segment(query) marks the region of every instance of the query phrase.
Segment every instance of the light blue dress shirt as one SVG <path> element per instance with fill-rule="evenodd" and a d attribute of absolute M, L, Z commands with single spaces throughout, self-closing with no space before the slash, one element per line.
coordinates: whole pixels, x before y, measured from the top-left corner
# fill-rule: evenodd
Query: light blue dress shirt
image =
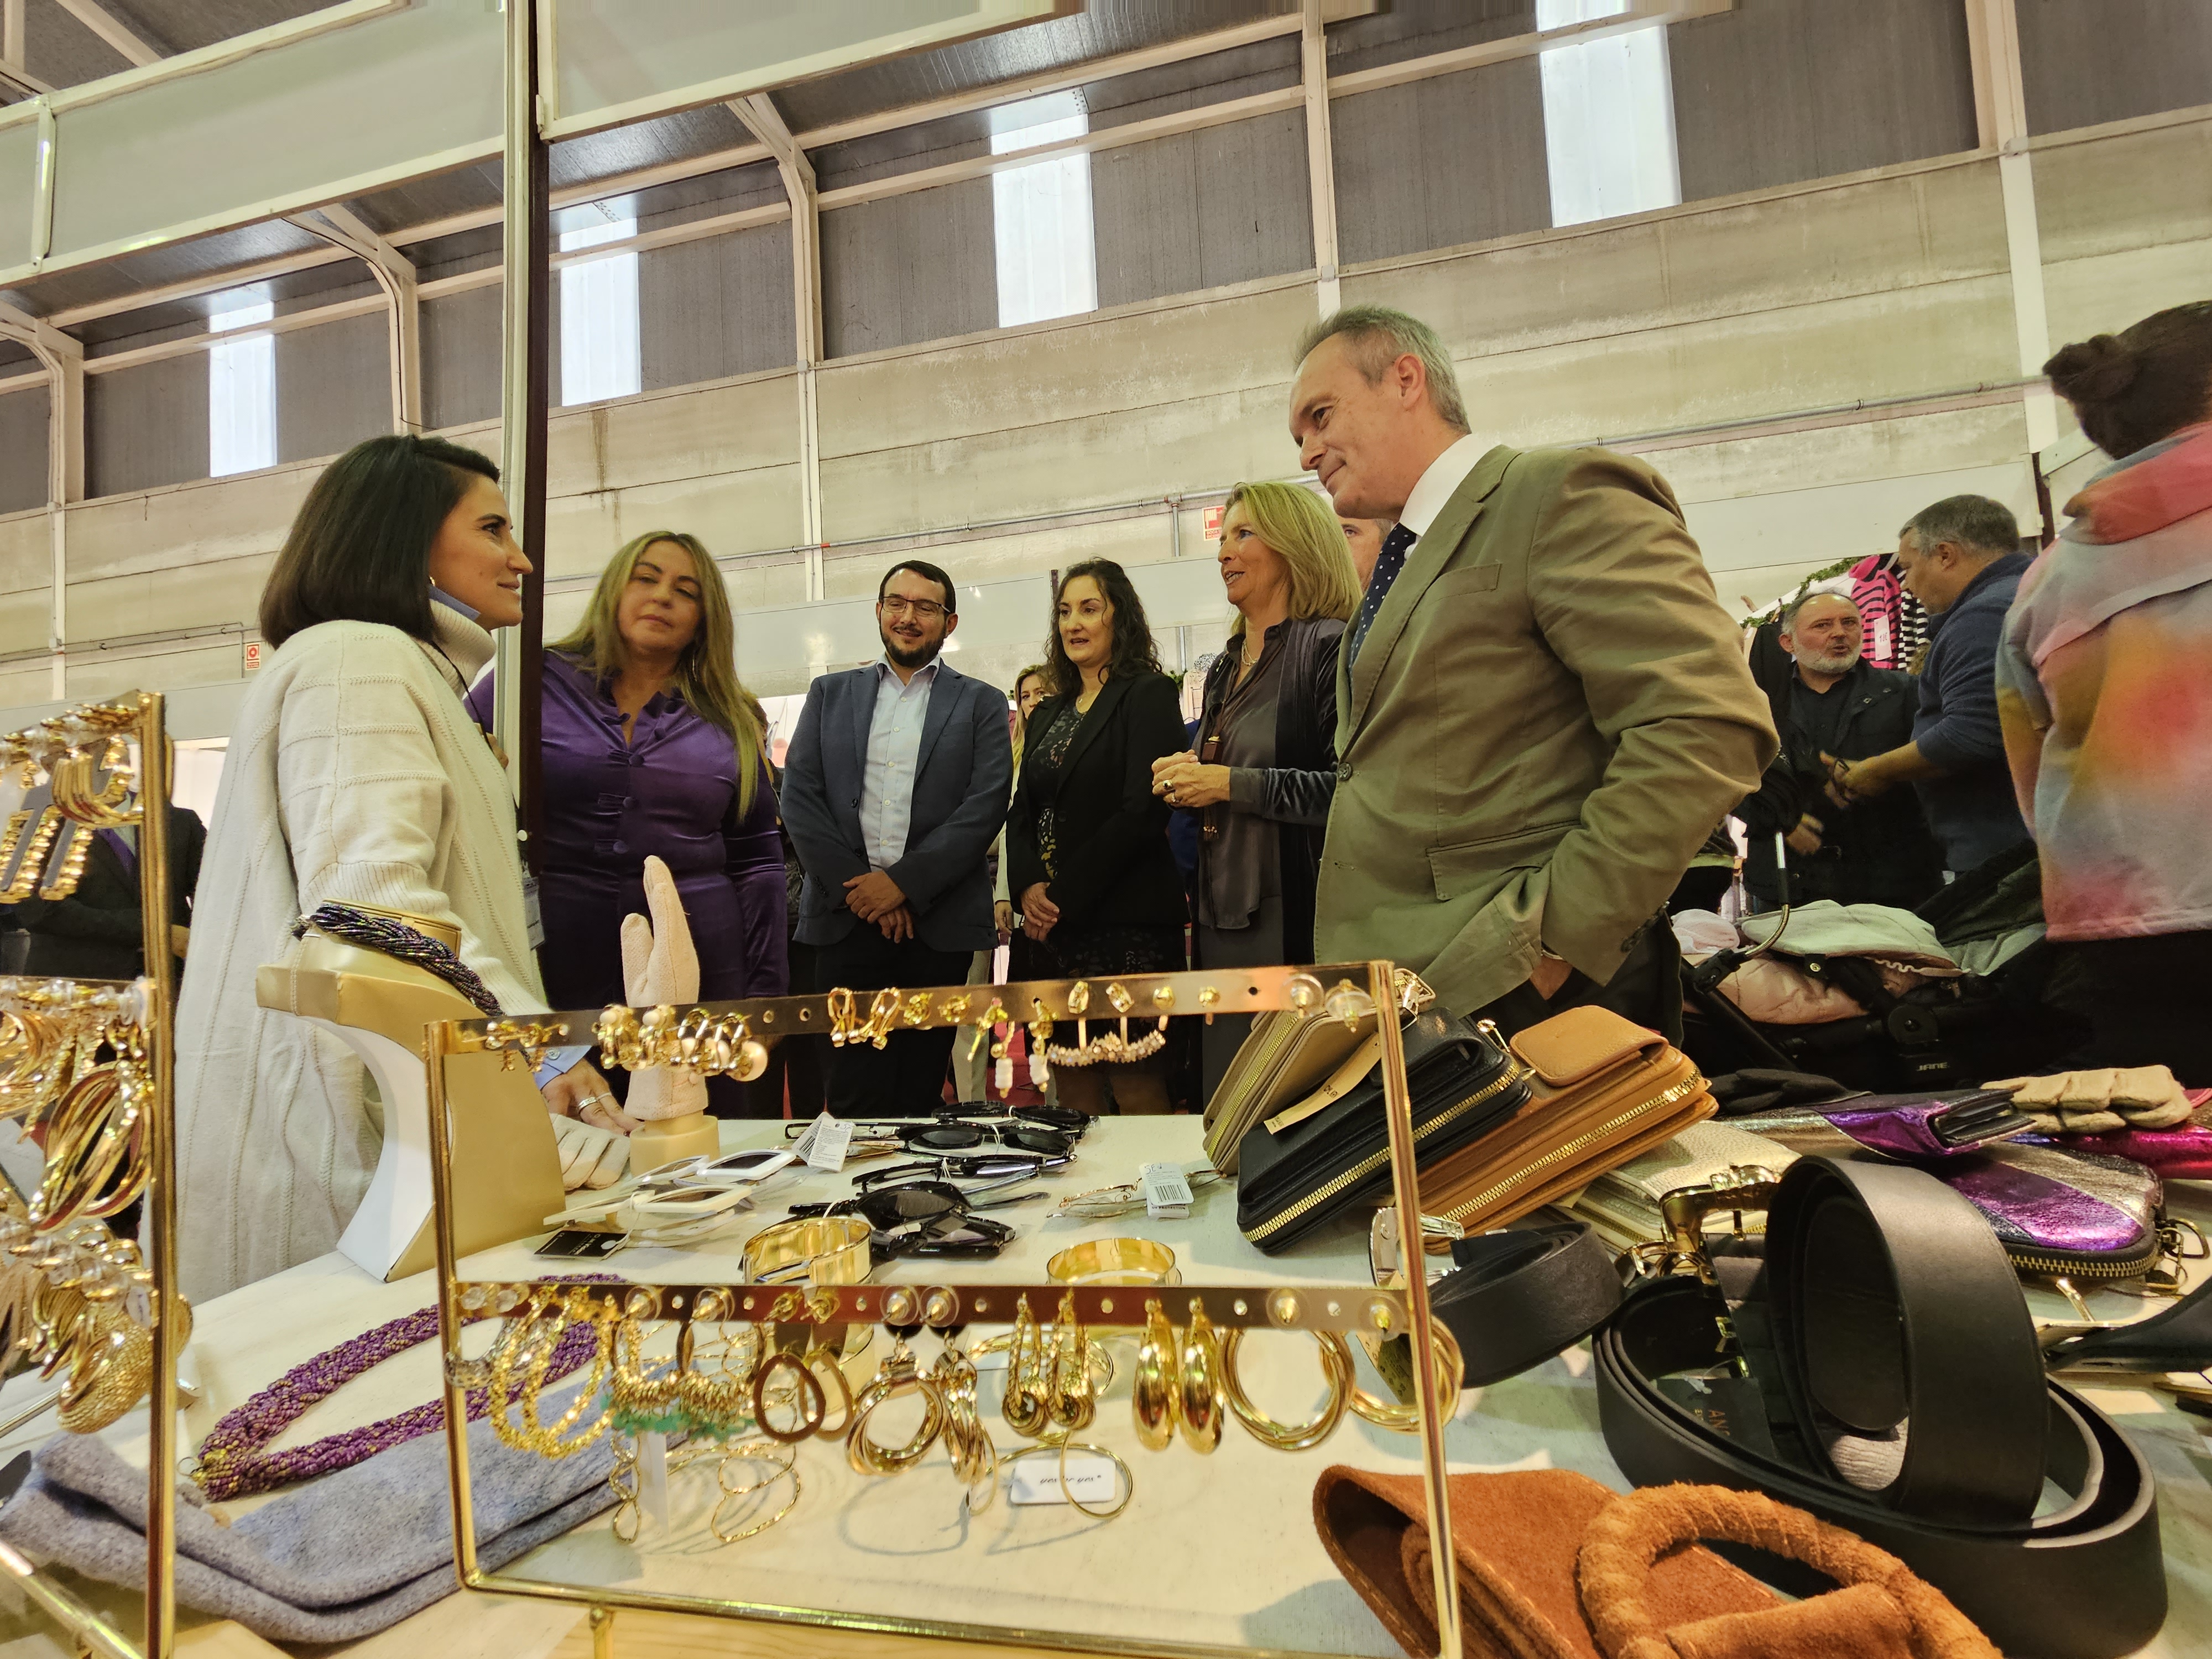
<path fill-rule="evenodd" d="M 865 848 L 872 869 L 889 870 L 904 855 L 908 839 L 919 755 L 930 696 L 942 659 L 932 659 L 902 685 L 887 657 L 879 657 L 875 666 L 878 683 L 866 749 L 860 818 Z"/>

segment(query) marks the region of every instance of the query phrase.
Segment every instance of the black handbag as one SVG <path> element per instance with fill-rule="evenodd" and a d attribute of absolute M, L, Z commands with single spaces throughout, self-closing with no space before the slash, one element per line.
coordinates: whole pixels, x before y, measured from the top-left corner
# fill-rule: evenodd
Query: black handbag
<path fill-rule="evenodd" d="M 1287 1249 L 1332 1218 L 1388 1202 L 1392 1188 L 1388 1127 L 1379 1063 L 1361 1083 L 1315 1111 L 1292 1107 L 1248 1130 L 1238 1145 L 1238 1226 L 1246 1238 L 1267 1255 Z M 1532 1090 L 1528 1076 L 1498 1042 L 1468 1022 L 1428 1012 L 1407 1023 L 1402 1030 L 1417 1159 L 1424 1166 L 1490 1131 L 1523 1106 Z"/>

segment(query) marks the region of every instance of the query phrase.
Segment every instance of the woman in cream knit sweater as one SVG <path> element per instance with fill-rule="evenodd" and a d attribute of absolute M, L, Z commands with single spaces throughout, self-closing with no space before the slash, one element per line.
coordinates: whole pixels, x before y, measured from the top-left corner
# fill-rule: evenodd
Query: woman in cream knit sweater
<path fill-rule="evenodd" d="M 527 561 L 514 541 L 495 466 L 477 453 L 437 440 L 395 435 L 357 445 L 318 478 L 280 551 L 261 601 L 260 630 L 275 650 L 237 717 L 203 866 L 176 1037 L 180 1239 L 185 1291 L 203 1300 L 332 1249 L 377 1167 L 382 1133 L 364 1107 L 364 1066 L 342 1042 L 255 1004 L 255 971 L 286 955 L 295 919 L 328 901 L 404 910 L 459 927 L 461 955 L 509 1013 L 546 1007 L 528 939 L 512 800 L 501 765 L 461 701 L 469 681 L 492 656 L 490 629 L 518 623 Z M 584 1064 L 545 1085 L 550 1109 L 626 1133 L 602 1079 Z"/>

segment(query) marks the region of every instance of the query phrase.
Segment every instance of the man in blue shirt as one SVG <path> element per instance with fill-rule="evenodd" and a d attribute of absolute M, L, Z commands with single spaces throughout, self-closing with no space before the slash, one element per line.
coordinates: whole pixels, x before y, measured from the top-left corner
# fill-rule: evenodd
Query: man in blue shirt
<path fill-rule="evenodd" d="M 2005 617 L 2031 557 L 2021 550 L 2016 520 L 2002 504 L 1982 496 L 1961 494 L 1923 508 L 1901 531 L 1897 562 L 1901 584 L 1929 611 L 1935 633 L 1918 676 L 1918 701 L 1910 744 L 1863 760 L 1836 762 L 1832 792 L 1842 805 L 1875 797 L 1905 782 L 1912 783 L 1951 872 L 1965 873 L 2029 840 L 2005 759 L 1996 702 L 1995 664 Z"/>

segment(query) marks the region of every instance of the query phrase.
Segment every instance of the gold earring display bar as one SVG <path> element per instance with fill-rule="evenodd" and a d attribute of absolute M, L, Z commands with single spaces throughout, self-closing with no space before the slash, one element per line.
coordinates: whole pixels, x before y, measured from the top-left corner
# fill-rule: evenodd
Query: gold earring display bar
<path fill-rule="evenodd" d="M 1198 1018 L 1291 1010 L 1354 1023 L 1401 1000 L 1389 961 L 1270 967 L 875 992 L 865 1010 L 850 992 L 641 1009 L 574 1011 L 513 1019 L 434 1023 L 424 1033 L 447 1437 L 457 1575 L 467 1589 L 591 1607 L 597 1636 L 611 1632 L 612 1609 L 623 1607 L 904 1636 L 1006 1643 L 1095 1653 L 1249 1659 L 1248 1648 L 823 1608 L 724 1596 L 574 1583 L 484 1571 L 479 1553 L 467 1450 L 465 1386 L 473 1370 L 459 1344 L 465 1319 L 526 1308 L 547 1281 L 462 1279 L 453 1230 L 452 1115 L 446 1071 L 450 1056 L 597 1037 L 608 1063 L 620 1065 L 706 1023 L 740 1019 L 759 1040 L 810 1034 L 860 1042 L 905 1029 L 1079 1020 L 1102 1005 L 1117 1018 Z M 1085 1285 L 966 1282 L 931 1285 L 818 1285 L 805 1291 L 757 1284 L 563 1284 L 563 1292 L 629 1319 L 818 1326 L 884 1324 L 896 1332 L 963 1324 L 1014 1325 L 1025 1298 L 1033 1318 L 1057 1317 L 1073 1328 L 1144 1329 L 1151 1301 L 1174 1323 L 1223 1330 L 1306 1330 L 1340 1345 L 1346 1334 L 1406 1334 L 1415 1352 L 1433 1352 L 1436 1337 L 1425 1276 L 1414 1274 L 1401 1291 L 1361 1285 Z M 1436 1577 L 1440 1654 L 1456 1659 L 1462 1642 L 1449 1508 L 1444 1426 L 1456 1404 L 1435 1364 L 1414 1368 L 1414 1407 Z M 1378 1020 L 1395 1200 L 1400 1214 L 1420 1215 L 1411 1109 L 1399 1023 Z"/>

